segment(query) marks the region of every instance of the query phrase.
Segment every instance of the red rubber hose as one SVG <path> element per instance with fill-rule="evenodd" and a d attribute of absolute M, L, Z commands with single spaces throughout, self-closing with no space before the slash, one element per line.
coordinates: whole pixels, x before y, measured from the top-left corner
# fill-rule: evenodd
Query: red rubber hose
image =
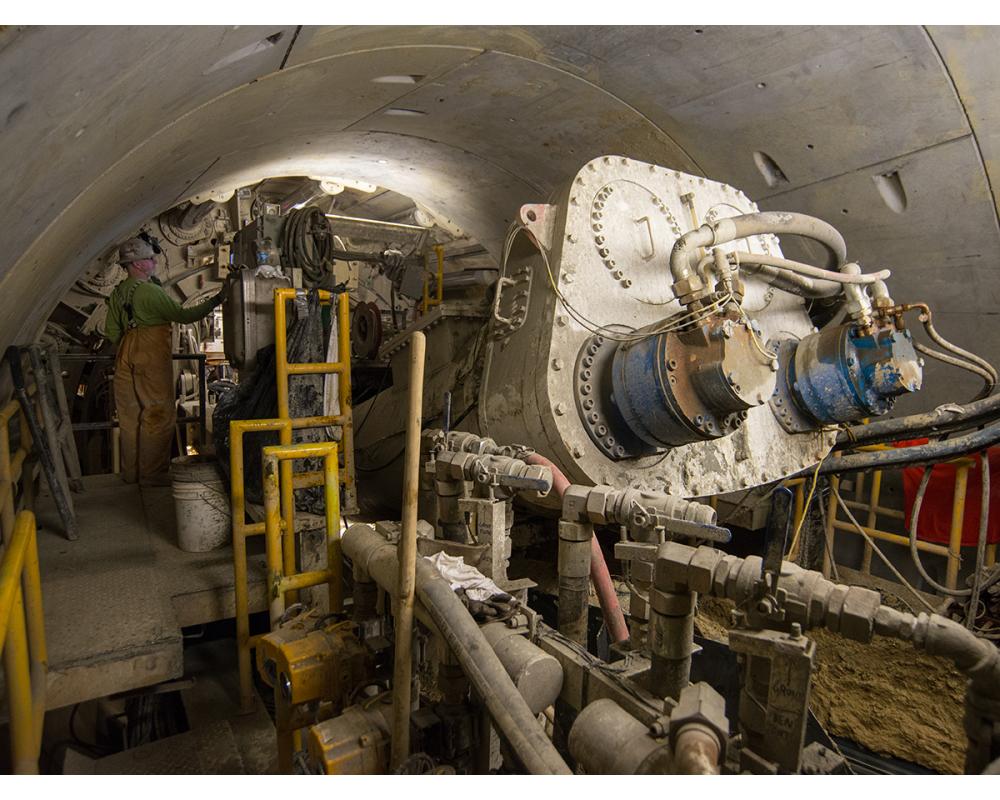
<path fill-rule="evenodd" d="M 591 539 L 591 551 L 590 578 L 596 592 L 609 636 L 613 642 L 623 642 L 629 640 L 629 633 L 607 565 L 603 552 L 595 534 Z M 533 453 L 524 460 L 528 463 L 550 468 L 553 476 L 553 490 L 560 499 L 570 485 L 569 481 L 555 464 L 543 456 Z"/>

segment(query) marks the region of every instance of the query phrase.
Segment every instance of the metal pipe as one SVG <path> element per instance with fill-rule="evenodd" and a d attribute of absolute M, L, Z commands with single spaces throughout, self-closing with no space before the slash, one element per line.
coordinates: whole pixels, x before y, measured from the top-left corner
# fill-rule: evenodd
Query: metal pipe
<path fill-rule="evenodd" d="M 586 647 L 588 638 L 589 595 L 588 586 L 588 576 L 591 571 L 591 543 L 595 540 L 593 524 L 560 520 L 558 531 L 558 600 L 557 625 L 559 632 L 568 638 Z"/>
<path fill-rule="evenodd" d="M 658 586 L 650 591 L 651 623 L 650 647 L 651 653 L 650 690 L 659 696 L 677 699 L 690 682 L 691 658 L 694 647 L 694 618 L 696 594 L 676 584 L 663 588 L 662 570 L 657 566 L 656 573 Z"/>
<path fill-rule="evenodd" d="M 434 567 L 424 559 L 418 559 L 416 567 L 416 588 L 419 601 L 462 667 L 479 696 L 484 702 L 500 733 L 524 768 L 531 774 L 570 774 L 570 770 L 544 733 L 527 704 L 466 608 Z M 348 529 L 343 538 L 344 553 L 355 566 L 392 594 L 399 591 L 395 583 L 398 574 L 397 548 L 387 542 L 368 525 L 356 524 Z"/>
<path fill-rule="evenodd" d="M 629 637 L 628 629 L 604 556 L 596 536 L 591 536 L 590 577 L 596 592 L 609 636 L 613 642 L 627 641 Z M 524 458 L 526 463 L 549 467 L 552 471 L 553 481 L 552 490 L 560 500 L 571 483 L 560 470 L 550 459 L 533 452 Z"/>
<path fill-rule="evenodd" d="M 426 338 L 421 331 L 411 334 L 408 403 L 404 465 L 401 533 L 399 550 L 396 605 L 395 654 L 393 676 L 393 714 L 390 765 L 393 770 L 398 769 L 408 757 L 411 703 L 413 616 L 415 592 L 417 509 L 418 500 L 424 369 Z"/>
<path fill-rule="evenodd" d="M 522 633 L 501 622 L 492 622 L 482 626 L 481 630 L 534 715 L 540 713 L 553 704 L 559 696 L 563 683 L 563 669 L 558 660 L 533 643 Z"/>
<path fill-rule="evenodd" d="M 706 727 L 696 723 L 683 726 L 676 736 L 674 750 L 674 763 L 677 773 L 687 775 L 719 775 L 720 744 L 716 735 Z"/>
<path fill-rule="evenodd" d="M 759 234 L 797 235 L 812 239 L 823 245 L 829 252 L 828 266 L 834 270 L 846 261 L 846 245 L 840 233 L 826 222 L 811 216 L 788 212 L 758 212 L 720 220 L 690 231 L 679 238 L 674 245 L 670 257 L 670 270 L 675 282 L 689 278 L 692 274 L 691 263 L 699 248 L 713 246 Z"/>
<path fill-rule="evenodd" d="M 961 550 L 968 482 L 969 464 L 963 463 L 956 468 L 951 525 L 950 525 L 946 579 L 946 586 L 953 590 L 957 588 L 958 575 L 961 558 Z"/>
<path fill-rule="evenodd" d="M 589 703 L 577 716 L 569 733 L 568 746 L 571 755 L 589 775 L 614 775 L 665 774 L 671 771 L 670 748 L 666 741 L 655 739 L 650 733 L 650 726 L 642 723 L 609 698 L 602 698 Z"/>

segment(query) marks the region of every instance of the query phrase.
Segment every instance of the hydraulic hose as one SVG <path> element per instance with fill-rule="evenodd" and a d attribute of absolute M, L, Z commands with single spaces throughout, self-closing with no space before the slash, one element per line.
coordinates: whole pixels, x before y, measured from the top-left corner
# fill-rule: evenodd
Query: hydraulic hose
<path fill-rule="evenodd" d="M 841 449 L 913 438 L 932 437 L 943 432 L 960 430 L 990 423 L 1000 419 L 1000 394 L 964 405 L 948 404 L 940 406 L 930 412 L 883 420 L 847 428 L 838 435 L 836 447 Z"/>
<path fill-rule="evenodd" d="M 590 578 L 596 592 L 610 639 L 614 642 L 623 642 L 629 640 L 629 633 L 607 565 L 596 535 L 591 537 Z M 560 500 L 571 483 L 558 467 L 550 460 L 536 453 L 532 453 L 525 458 L 526 463 L 549 467 L 552 471 L 553 481 L 552 490 Z"/>
<path fill-rule="evenodd" d="M 765 254 L 759 254 L 740 251 L 728 255 L 737 261 L 740 266 L 758 265 L 769 266 L 818 280 L 814 285 L 817 290 L 835 289 L 840 292 L 840 285 L 854 284 L 859 285 L 874 285 L 889 278 L 891 274 L 890 270 L 884 269 L 874 273 L 855 274 L 824 269 L 796 261 Z"/>
<path fill-rule="evenodd" d="M 978 534 L 976 560 L 971 596 L 967 620 L 967 627 L 972 631 L 975 627 L 975 621 L 978 616 L 978 610 L 983 578 L 982 573 L 985 562 L 985 558 L 988 536 L 988 525 L 990 505 L 990 468 L 988 451 L 981 454 L 981 478 L 982 484 L 980 514 L 980 524 Z"/>
<path fill-rule="evenodd" d="M 572 774 L 539 724 L 493 649 L 468 611 L 439 572 L 426 559 L 418 559 L 416 565 L 416 590 L 419 601 L 454 654 L 476 692 L 483 701 L 499 731 L 525 769 L 531 774 Z M 356 567 L 392 594 L 398 592 L 396 581 L 398 566 L 397 548 L 379 535 L 368 525 L 356 524 L 348 528 L 342 539 L 343 551 Z"/>
<path fill-rule="evenodd" d="M 688 278 L 692 275 L 691 261 L 698 249 L 717 245 L 760 234 L 796 235 L 811 239 L 822 245 L 828 252 L 828 268 L 837 269 L 846 261 L 846 245 L 841 234 L 825 221 L 807 215 L 789 212 L 760 212 L 723 219 L 683 234 L 675 243 L 670 256 L 670 269 L 675 282 Z"/>
<path fill-rule="evenodd" d="M 983 380 L 984 386 L 972 401 L 980 400 L 989 396 L 996 385 L 996 378 L 977 364 L 943 353 L 918 342 L 914 342 L 914 348 L 920 353 L 948 365 L 962 369 L 975 374 Z"/>
<path fill-rule="evenodd" d="M 930 464 L 978 452 L 1000 442 L 1000 423 L 964 436 L 917 446 L 880 451 L 853 454 L 825 461 L 818 471 L 820 475 L 836 474 L 886 468 Z"/>
<path fill-rule="evenodd" d="M 962 359 L 969 361 L 979 366 L 988 372 L 996 383 L 998 376 L 996 368 L 984 359 L 977 355 L 961 348 L 944 339 L 933 325 L 932 313 L 928 305 L 924 303 L 903 304 L 902 311 L 904 312 L 915 309 L 921 312 L 920 320 L 923 324 L 929 338 L 943 349 Z"/>
<path fill-rule="evenodd" d="M 842 284 L 826 281 L 818 281 L 806 276 L 785 271 L 778 267 L 752 260 L 746 261 L 740 261 L 739 266 L 742 272 L 755 275 L 770 285 L 785 291 L 810 299 L 823 299 L 834 298 L 842 293 Z"/>
<path fill-rule="evenodd" d="M 952 589 L 939 584 L 929 576 L 924 567 L 919 555 L 917 531 L 921 508 L 932 473 L 932 467 L 928 466 L 924 471 L 914 499 L 908 532 L 910 556 L 922 579 L 937 592 L 953 597 L 970 597 L 970 612 L 972 621 L 976 615 L 975 607 L 978 603 L 979 587 L 982 567 L 984 563 L 988 535 L 989 495 L 990 490 L 988 453 L 984 452 L 981 456 L 982 476 L 982 489 L 981 518 L 978 532 L 976 564 L 973 579 L 973 587 L 969 589 Z"/>

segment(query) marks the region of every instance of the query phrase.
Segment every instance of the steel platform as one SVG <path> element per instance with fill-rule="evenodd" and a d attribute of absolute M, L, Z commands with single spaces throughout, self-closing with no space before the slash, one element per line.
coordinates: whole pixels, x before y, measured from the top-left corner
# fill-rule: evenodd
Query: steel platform
<path fill-rule="evenodd" d="M 47 708 L 52 709 L 181 677 L 184 671 L 181 628 L 233 616 L 233 575 L 231 550 L 228 546 L 208 553 L 185 553 L 176 547 L 173 502 L 169 488 L 144 489 L 123 483 L 116 475 L 85 476 L 84 492 L 74 495 L 80 539 L 71 543 L 62 536 L 55 508 L 47 492 L 41 492 L 37 505 L 38 539 L 49 662 Z M 266 609 L 264 556 L 250 556 L 250 611 Z"/>

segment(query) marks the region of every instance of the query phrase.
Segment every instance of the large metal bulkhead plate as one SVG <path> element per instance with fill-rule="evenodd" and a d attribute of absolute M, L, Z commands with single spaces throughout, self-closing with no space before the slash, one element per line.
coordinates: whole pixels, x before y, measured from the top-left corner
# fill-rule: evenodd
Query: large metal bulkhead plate
<path fill-rule="evenodd" d="M 697 442 L 652 455 L 614 460 L 594 443 L 579 395 L 581 381 L 576 379 L 581 350 L 586 347 L 596 325 L 627 331 L 640 329 L 680 310 L 672 292 L 668 258 L 674 243 L 684 232 L 709 222 L 758 210 L 742 192 L 718 182 L 618 156 L 605 156 L 588 162 L 552 205 L 522 208 L 522 220 L 535 240 L 547 243 L 551 281 L 543 258 L 524 233 L 514 242 L 506 268 L 508 276 L 525 268 L 531 269 L 530 312 L 521 328 L 492 342 L 480 405 L 481 432 L 502 441 L 524 442 L 555 458 L 571 480 L 592 484 L 604 483 L 695 497 L 735 491 L 779 479 L 807 467 L 826 455 L 833 443 L 833 432 L 786 433 L 767 404 L 751 409 L 737 432 L 712 441 Z M 760 327 L 763 340 L 803 336 L 814 330 L 802 298 L 770 287 L 753 276 L 745 276 L 744 310 Z M 781 255 L 777 237 L 767 235 L 732 242 L 723 249 Z M 556 297 L 553 282 L 572 310 Z"/>

